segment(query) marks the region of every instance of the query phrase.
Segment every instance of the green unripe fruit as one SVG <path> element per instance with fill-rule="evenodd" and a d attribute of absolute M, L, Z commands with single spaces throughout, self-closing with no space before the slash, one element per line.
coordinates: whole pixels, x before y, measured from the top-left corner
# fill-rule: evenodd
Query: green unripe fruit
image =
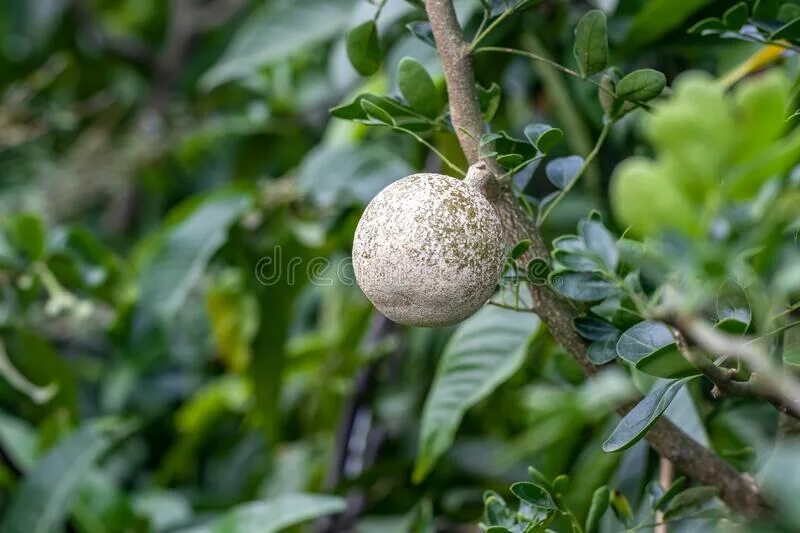
<path fill-rule="evenodd" d="M 635 157 L 625 161 L 618 166 L 612 178 L 610 188 L 611 200 L 615 216 L 623 228 L 630 228 L 630 232 L 636 236 L 654 235 L 666 229 L 675 229 L 687 234 L 695 234 L 699 229 L 698 211 L 679 190 L 672 179 L 656 162 L 640 157 Z"/>

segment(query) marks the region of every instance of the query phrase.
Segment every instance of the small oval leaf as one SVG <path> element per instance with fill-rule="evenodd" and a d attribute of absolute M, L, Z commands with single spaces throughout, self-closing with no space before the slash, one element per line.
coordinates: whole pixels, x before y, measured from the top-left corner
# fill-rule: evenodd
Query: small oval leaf
<path fill-rule="evenodd" d="M 367 76 L 375 73 L 380 67 L 382 60 L 382 55 L 376 25 L 374 20 L 369 20 L 355 27 L 348 32 L 346 36 L 346 49 L 349 60 L 357 72 L 362 75 Z"/>
<path fill-rule="evenodd" d="M 606 16 L 601 10 L 591 10 L 584 15 L 576 27 L 575 32 L 575 43 L 573 52 L 578 64 L 581 75 L 585 78 L 605 69 L 608 62 L 608 48 Z"/>
<path fill-rule="evenodd" d="M 401 93 L 410 107 L 424 115 L 432 118 L 437 116 L 440 108 L 439 96 L 434 83 L 431 77 L 423 65 L 411 57 L 403 57 L 398 66 L 398 85 Z"/>
<path fill-rule="evenodd" d="M 669 382 L 653 389 L 632 409 L 626 414 L 608 438 L 603 444 L 603 450 L 607 452 L 617 452 L 628 448 L 640 440 L 667 408 L 683 385 L 697 376 L 691 376 L 682 379 Z"/>
<path fill-rule="evenodd" d="M 658 71 L 651 69 L 641 69 L 633 72 L 622 78 L 616 86 L 616 96 L 621 99 L 633 102 L 644 103 L 660 95 L 666 85 L 666 78 L 664 74 Z"/>

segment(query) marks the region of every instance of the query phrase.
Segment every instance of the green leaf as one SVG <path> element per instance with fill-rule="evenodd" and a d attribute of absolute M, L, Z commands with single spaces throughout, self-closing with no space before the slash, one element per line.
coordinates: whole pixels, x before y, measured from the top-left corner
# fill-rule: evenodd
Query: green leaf
<path fill-rule="evenodd" d="M 733 198 L 751 198 L 753 193 L 759 189 L 765 181 L 772 177 L 785 175 L 796 163 L 800 155 L 800 129 L 794 129 L 785 137 L 773 142 L 760 153 L 752 162 L 748 162 L 726 179 L 724 184 Z"/>
<path fill-rule="evenodd" d="M 708 501 L 717 496 L 719 492 L 717 487 L 703 486 L 689 488 L 673 497 L 664 513 L 664 520 L 678 520 L 691 517 L 701 511 Z"/>
<path fill-rule="evenodd" d="M 593 494 L 589 511 L 586 520 L 584 529 L 585 533 L 594 533 L 598 531 L 599 523 L 603 515 L 609 507 L 610 501 L 610 492 L 607 486 L 604 485 L 596 489 Z"/>
<path fill-rule="evenodd" d="M 479 105 L 484 121 L 490 122 L 498 110 L 501 98 L 501 89 L 499 85 L 493 82 L 488 88 L 484 88 L 478 84 L 477 88 Z"/>
<path fill-rule="evenodd" d="M 624 332 L 620 338 L 617 347 L 618 354 L 624 359 L 636 365 L 641 359 L 651 355 L 659 350 L 674 344 L 675 340 L 671 330 L 666 324 L 656 321 L 643 321 Z"/>
<path fill-rule="evenodd" d="M 639 441 L 664 412 L 683 385 L 697 376 L 690 376 L 682 379 L 671 381 L 652 390 L 630 411 L 626 414 L 608 438 L 603 444 L 603 450 L 607 452 L 617 452 L 628 448 Z"/>
<path fill-rule="evenodd" d="M 762 20 L 774 20 L 777 18 L 780 4 L 780 0 L 756 0 L 753 11 L 754 18 Z"/>
<path fill-rule="evenodd" d="M 600 274 L 595 272 L 584 272 L 562 271 L 550 275 L 550 285 L 556 290 L 565 296 L 575 301 L 586 302 L 598 301 L 608 297 L 617 292 L 616 284 L 612 281 L 607 279 Z"/>
<path fill-rule="evenodd" d="M 524 130 L 524 134 L 531 144 L 536 147 L 538 151 L 544 154 L 548 153 L 561 142 L 564 136 L 563 131 L 558 128 L 554 128 L 547 124 L 534 123 L 527 126 Z"/>
<path fill-rule="evenodd" d="M 508 506 L 501 496 L 493 491 L 487 491 L 483 497 L 486 521 L 489 526 L 504 527 L 513 527 L 515 521 L 513 511 Z"/>
<path fill-rule="evenodd" d="M 388 125 L 394 125 L 395 123 L 391 115 L 380 106 L 368 100 L 361 100 L 361 107 L 369 118 L 380 123 Z"/>
<path fill-rule="evenodd" d="M 382 54 L 377 31 L 377 27 L 374 20 L 368 20 L 347 32 L 346 37 L 346 49 L 349 60 L 358 73 L 365 76 L 373 74 L 379 69 L 382 62 Z"/>
<path fill-rule="evenodd" d="M 666 78 L 663 73 L 652 69 L 641 69 L 630 73 L 621 79 L 616 86 L 616 96 L 620 99 L 634 102 L 643 103 L 648 101 L 660 95 L 666 85 Z"/>
<path fill-rule="evenodd" d="M 168 229 L 156 253 L 142 274 L 139 285 L 141 305 L 146 309 L 165 319 L 172 317 L 181 309 L 189 292 L 198 282 L 211 258 L 225 242 L 229 229 L 251 206 L 251 196 L 240 192 L 227 191 L 194 200 L 177 209 L 184 217 Z"/>
<path fill-rule="evenodd" d="M 0 525 L 0 533 L 44 533 L 61 530 L 72 501 L 83 478 L 110 445 L 112 440 L 91 425 L 86 425 L 65 439 L 47 453 L 25 477 L 5 513 L 5 517 Z"/>
<path fill-rule="evenodd" d="M 560 190 L 565 189 L 575 179 L 584 163 L 583 157 L 575 155 L 571 156 L 556 158 L 548 162 L 545 168 L 548 179 L 554 186 Z"/>
<path fill-rule="evenodd" d="M 252 14 L 236 33 L 223 55 L 201 79 L 201 86 L 207 91 L 229 81 L 243 79 L 253 75 L 270 65 L 288 58 L 319 43 L 330 40 L 339 35 L 349 22 L 355 0 L 305 0 L 301 2 L 266 3 Z"/>
<path fill-rule="evenodd" d="M 633 524 L 634 515 L 630 505 L 626 497 L 618 490 L 613 490 L 611 493 L 610 502 L 612 509 L 619 520 L 624 524 L 629 527 Z"/>
<path fill-rule="evenodd" d="M 401 93 L 411 108 L 428 117 L 435 118 L 439 113 L 441 106 L 438 92 L 431 77 L 422 64 L 410 57 L 403 57 L 398 66 L 398 85 Z"/>
<path fill-rule="evenodd" d="M 537 155 L 537 150 L 529 143 L 525 140 L 517 139 L 510 136 L 504 130 L 495 134 L 497 136 L 492 138 L 495 151 L 500 154 L 497 159 L 498 163 L 507 168 L 512 168 L 519 164 L 524 160 L 529 160 Z"/>
<path fill-rule="evenodd" d="M 527 252 L 531 245 L 531 241 L 528 239 L 524 239 L 515 244 L 509 253 L 510 257 L 515 260 L 520 258 Z"/>
<path fill-rule="evenodd" d="M 22 419 L 16 418 L 0 411 L 0 447 L 15 466 L 24 472 L 33 467 L 36 461 L 36 453 L 38 445 L 37 440 L 37 432 L 32 426 Z"/>
<path fill-rule="evenodd" d="M 683 377 L 697 373 L 697 369 L 683 357 L 676 347 L 672 332 L 667 325 L 656 321 L 643 321 L 626 330 L 621 336 L 617 344 L 617 353 L 623 359 L 635 365 L 637 369 L 648 374 L 660 377 L 669 378 Z"/>
<path fill-rule="evenodd" d="M 538 327 L 539 321 L 535 315 L 517 313 L 511 310 L 487 306 L 459 326 L 445 347 L 423 409 L 419 441 L 419 449 L 413 475 L 414 482 L 422 481 L 440 457 L 450 447 L 464 412 L 485 397 L 513 374 L 524 361 L 529 340 Z"/>
<path fill-rule="evenodd" d="M 579 22 L 575 30 L 575 43 L 573 52 L 578 64 L 581 75 L 585 78 L 605 69 L 608 61 L 608 48 L 606 16 L 601 10 L 591 10 L 585 14 Z"/>
<path fill-rule="evenodd" d="M 429 22 L 425 21 L 420 21 L 407 24 L 406 27 L 416 37 L 421 41 L 436 49 L 436 46 L 431 26 Z"/>
<path fill-rule="evenodd" d="M 791 22 L 800 17 L 800 5 L 792 3 L 785 3 L 780 6 L 778 13 L 777 20 L 785 24 Z"/>
<path fill-rule="evenodd" d="M 609 273 L 614 273 L 617 268 L 619 260 L 619 252 L 616 244 L 616 240 L 601 222 L 596 220 L 586 219 L 579 223 L 579 233 L 583 239 L 587 249 L 601 258 Z"/>
<path fill-rule="evenodd" d="M 766 463 L 759 472 L 759 481 L 765 493 L 775 505 L 784 520 L 796 529 L 800 526 L 800 508 L 797 504 L 797 496 L 800 491 L 800 449 L 796 441 L 780 439 L 772 450 Z"/>
<path fill-rule="evenodd" d="M 192 529 L 192 533 L 277 533 L 298 524 L 324 516 L 339 513 L 346 509 L 346 503 L 343 498 L 324 495 L 297 493 L 295 494 L 284 494 L 268 500 L 258 501 L 237 505 L 216 521 L 210 526 Z"/>
<path fill-rule="evenodd" d="M 617 357 L 616 346 L 617 338 L 616 337 L 606 340 L 592 342 L 587 349 L 587 357 L 593 364 L 598 365 L 606 364 L 612 361 Z"/>
<path fill-rule="evenodd" d="M 309 152 L 304 159 L 297 173 L 297 187 L 302 196 L 313 205 L 325 210 L 349 208 L 354 205 L 365 205 L 385 187 L 400 177 L 412 174 L 413 170 L 401 155 L 384 146 L 377 144 L 339 144 L 329 145 L 323 143 Z"/>
<path fill-rule="evenodd" d="M 369 102 L 380 108 L 384 113 L 390 115 L 392 120 L 388 122 L 416 132 L 422 132 L 430 130 L 434 125 L 433 121 L 397 100 L 389 97 L 366 93 L 357 96 L 352 102 L 332 108 L 330 112 L 334 117 L 346 120 L 350 120 L 372 125 L 386 124 L 385 120 L 377 120 L 369 115 L 365 110 L 364 101 Z"/>
<path fill-rule="evenodd" d="M 45 253 L 46 232 L 44 224 L 40 217 L 32 214 L 23 213 L 9 217 L 5 222 L 7 226 L 7 235 L 12 244 L 18 249 L 23 251 L 30 261 L 40 260 L 44 257 Z"/>
<path fill-rule="evenodd" d="M 588 340 L 595 341 L 604 341 L 618 338 L 621 332 L 613 325 L 601 319 L 593 317 L 578 317 L 573 320 L 575 328 L 579 335 Z"/>
<path fill-rule="evenodd" d="M 690 16 L 711 3 L 711 0 L 682 0 L 678 2 L 674 0 L 648 0 L 636 13 L 625 37 L 625 44 L 631 47 L 640 47 L 658 39 L 682 25 Z"/>
<path fill-rule="evenodd" d="M 516 482 L 510 488 L 511 492 L 521 500 L 530 504 L 537 508 L 546 509 L 555 509 L 556 505 L 550 493 L 544 488 L 531 482 Z"/>
<path fill-rule="evenodd" d="M 724 12 L 723 21 L 727 29 L 733 31 L 737 31 L 747 22 L 749 11 L 746 2 L 739 2 Z"/>
<path fill-rule="evenodd" d="M 697 34 L 703 36 L 717 34 L 727 31 L 727 28 L 725 24 L 721 19 L 714 17 L 709 17 L 698 22 L 688 29 L 688 33 Z"/>
<path fill-rule="evenodd" d="M 675 480 L 669 488 L 655 503 L 654 508 L 658 510 L 664 511 L 667 507 L 672 499 L 683 489 L 686 484 L 686 478 L 682 476 Z"/>
<path fill-rule="evenodd" d="M 782 39 L 793 40 L 800 38 L 800 17 L 787 23 L 774 32 L 770 36 L 770 40 L 778 40 Z"/>

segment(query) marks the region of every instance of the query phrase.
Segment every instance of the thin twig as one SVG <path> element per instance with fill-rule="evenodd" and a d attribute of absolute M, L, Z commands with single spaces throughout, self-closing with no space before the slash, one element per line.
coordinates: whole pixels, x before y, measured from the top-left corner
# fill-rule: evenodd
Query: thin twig
<path fill-rule="evenodd" d="M 544 63 L 564 73 L 582 80 L 594 85 L 600 90 L 613 97 L 618 98 L 615 93 L 597 81 L 591 78 L 583 77 L 580 73 L 546 57 L 527 51 L 504 47 L 482 47 L 474 50 L 475 54 L 486 52 L 497 52 L 504 53 L 526 57 L 535 61 Z M 649 110 L 650 106 L 642 102 L 624 99 L 641 108 Z"/>
<path fill-rule="evenodd" d="M 589 166 L 598 154 L 604 143 L 614 122 L 605 123 L 596 143 L 592 150 L 583 161 L 581 166 L 576 174 L 571 180 L 547 206 L 537 219 L 537 224 L 542 225 L 548 216 L 555 207 L 574 187 Z"/>
<path fill-rule="evenodd" d="M 776 406 L 779 410 L 800 419 L 800 381 L 791 374 L 772 364 L 768 353 L 758 344 L 722 332 L 699 319 L 689 316 L 678 316 L 669 320 L 686 339 L 712 354 L 738 358 L 746 363 L 753 373 L 748 381 L 735 381 L 731 370 L 720 367 L 701 355 L 697 354 L 680 342 L 678 344 L 685 356 L 714 384 L 718 394 L 724 395 L 763 398 Z"/>

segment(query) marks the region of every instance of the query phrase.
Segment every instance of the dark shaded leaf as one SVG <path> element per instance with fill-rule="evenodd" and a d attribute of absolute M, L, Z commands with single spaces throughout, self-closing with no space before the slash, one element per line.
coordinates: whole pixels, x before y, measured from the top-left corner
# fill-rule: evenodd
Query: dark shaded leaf
<path fill-rule="evenodd" d="M 546 154 L 562 141 L 563 137 L 563 131 L 546 124 L 535 123 L 527 126 L 524 130 L 524 134 L 531 144 L 536 147 L 538 151 Z"/>
<path fill-rule="evenodd" d="M 697 369 L 686 360 L 678 350 L 671 330 L 667 325 L 656 321 L 642 321 L 624 332 L 617 343 L 617 353 L 623 359 L 635 365 L 637 369 L 648 374 L 666 378 L 674 378 L 683 377 L 697 373 Z"/>
<path fill-rule="evenodd" d="M 728 30 L 737 31 L 747 22 L 749 11 L 746 2 L 739 2 L 724 12 L 723 21 Z"/>
<path fill-rule="evenodd" d="M 435 118 L 440 110 L 439 96 L 432 78 L 424 67 L 416 60 L 410 57 L 403 57 L 398 66 L 398 86 L 403 97 L 412 109 L 428 117 Z"/>
<path fill-rule="evenodd" d="M 576 177 L 584 163 L 583 157 L 575 155 L 558 158 L 549 161 L 545 168 L 548 179 L 554 186 L 561 190 L 565 189 Z"/>
<path fill-rule="evenodd" d="M 51 450 L 35 466 L 25 478 L 5 512 L 5 516 L 0 526 L 1 533 L 44 533 L 61 530 L 73 498 L 77 493 L 78 486 L 88 471 L 111 444 L 111 440 L 92 426 L 85 426 L 73 434 L 66 438 Z"/>
<path fill-rule="evenodd" d="M 780 0 L 756 0 L 753 11 L 754 18 L 764 20 L 773 20 L 777 18 L 780 4 Z"/>
<path fill-rule="evenodd" d="M 663 413 L 672 401 L 682 386 L 697 376 L 692 376 L 669 382 L 653 389 L 630 411 L 626 414 L 608 438 L 603 444 L 603 450 L 607 452 L 617 452 L 628 448 L 640 440 Z"/>
<path fill-rule="evenodd" d="M 616 359 L 617 355 L 615 347 L 616 347 L 617 338 L 615 337 L 607 340 L 600 340 L 592 342 L 587 349 L 587 357 L 593 364 L 598 365 L 606 364 Z"/>
<path fill-rule="evenodd" d="M 556 290 L 565 296 L 575 301 L 588 302 L 601 300 L 615 293 L 617 290 L 615 283 L 594 272 L 584 272 L 562 271 L 550 275 L 550 285 Z"/>
<path fill-rule="evenodd" d="M 587 516 L 584 529 L 585 533 L 595 533 L 598 529 L 600 520 L 608 508 L 610 503 L 610 492 L 607 486 L 598 487 L 593 494 L 590 507 Z"/>
<path fill-rule="evenodd" d="M 521 500 L 531 504 L 535 507 L 545 509 L 555 509 L 556 505 L 550 493 L 544 488 L 531 482 L 519 482 L 512 484 L 510 491 Z"/>
<path fill-rule="evenodd" d="M 616 240 L 601 222 L 594 220 L 587 219 L 582 221 L 579 225 L 579 232 L 585 242 L 587 249 L 594 253 L 601 258 L 610 273 L 615 272 L 619 261 L 619 252 L 616 244 Z"/>
<path fill-rule="evenodd" d="M 488 88 L 484 88 L 478 84 L 477 90 L 480 109 L 484 120 L 490 122 L 496 113 L 500 103 L 501 97 L 501 90 L 499 85 L 493 82 Z"/>
<path fill-rule="evenodd" d="M 578 317 L 573 320 L 576 331 L 585 339 L 593 341 L 605 341 L 611 339 L 617 339 L 621 332 L 613 325 L 601 319 L 593 317 Z"/>
<path fill-rule="evenodd" d="M 674 496 L 669 503 L 665 511 L 664 516 L 664 520 L 678 520 L 691 517 L 704 509 L 702 508 L 713 498 L 717 496 L 719 492 L 716 487 L 704 486 L 699 486 L 687 489 Z"/>
<path fill-rule="evenodd" d="M 581 75 L 585 78 L 603 70 L 607 67 L 608 57 L 607 26 L 605 14 L 599 10 L 591 10 L 585 14 L 579 22 L 575 30 L 575 43 L 573 52 L 578 64 Z"/>
<path fill-rule="evenodd" d="M 672 499 L 677 494 L 682 491 L 687 481 L 685 477 L 681 476 L 673 482 L 671 486 L 664 493 L 655 503 L 654 508 L 658 510 L 664 511 L 667 507 Z"/>
<path fill-rule="evenodd" d="M 787 23 L 774 32 L 770 36 L 770 40 L 778 40 L 782 39 L 793 40 L 800 38 L 800 17 Z"/>
<path fill-rule="evenodd" d="M 635 102 L 646 102 L 660 95 L 666 85 L 666 78 L 663 73 L 652 69 L 639 69 L 627 75 L 620 80 L 616 87 L 616 94 L 619 99 Z"/>
<path fill-rule="evenodd" d="M 527 239 L 518 242 L 511 250 L 509 254 L 511 258 L 515 260 L 520 258 L 527 252 L 531 245 L 531 241 Z"/>
<path fill-rule="evenodd" d="M 415 37 L 432 47 L 436 47 L 430 23 L 426 21 L 407 23 L 406 28 L 410 30 Z"/>
<path fill-rule="evenodd" d="M 374 20 L 368 20 L 347 32 L 346 37 L 346 49 L 349 60 L 357 72 L 365 76 L 373 74 L 379 69 L 382 61 L 382 54 L 376 26 Z"/>

